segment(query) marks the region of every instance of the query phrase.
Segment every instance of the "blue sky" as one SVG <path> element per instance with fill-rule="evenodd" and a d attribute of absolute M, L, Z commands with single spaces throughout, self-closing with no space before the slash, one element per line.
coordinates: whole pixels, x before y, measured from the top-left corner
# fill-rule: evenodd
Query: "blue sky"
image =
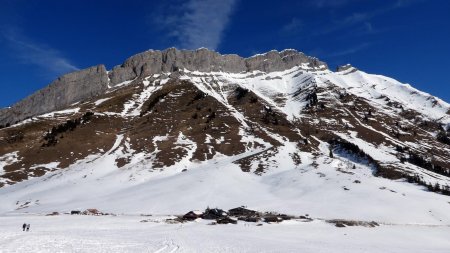
<path fill-rule="evenodd" d="M 43 87 L 62 74 L 94 65 L 105 64 L 110 69 L 132 55 L 148 49 L 163 49 L 174 46 L 179 48 L 192 49 L 204 47 L 223 53 L 236 53 L 245 57 L 275 49 L 293 48 L 319 58 L 327 63 L 332 70 L 338 65 L 349 63 L 366 72 L 389 76 L 437 96 L 450 102 L 450 1 L 442 0 L 340 0 L 282 1 L 221 0 L 147 1 L 141 0 L 113 1 L 99 0 L 93 1 L 39 0 L 0 0 L 0 107 L 8 106 Z"/>

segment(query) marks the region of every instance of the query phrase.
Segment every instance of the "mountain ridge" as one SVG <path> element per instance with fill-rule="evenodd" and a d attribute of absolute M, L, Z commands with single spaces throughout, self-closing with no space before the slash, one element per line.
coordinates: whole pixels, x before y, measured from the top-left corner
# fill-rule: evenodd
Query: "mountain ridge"
<path fill-rule="evenodd" d="M 318 69 L 328 67 L 324 63 L 313 57 L 306 56 L 302 53 L 292 49 L 284 50 L 280 52 L 273 50 L 266 53 L 244 58 L 234 54 L 222 55 L 213 51 L 203 48 L 195 50 L 179 50 L 175 48 L 169 48 L 163 51 L 155 50 L 148 50 L 129 57 L 123 64 L 115 66 L 110 72 L 102 64 L 66 74 L 58 78 L 47 86 L 8 108 L 0 108 L 0 125 L 10 125 L 27 118 L 62 108 L 76 102 L 104 93 L 108 88 L 145 75 L 158 74 L 166 72 L 173 72 L 181 68 L 205 72 L 218 71 L 223 71 L 232 73 L 258 70 L 268 72 L 283 70 L 303 63 Z M 82 86 L 88 82 L 90 86 Z"/>
<path fill-rule="evenodd" d="M 204 72 L 226 72 L 233 73 L 259 71 L 267 73 L 289 69 L 301 65 L 306 69 L 318 71 L 328 69 L 327 64 L 314 57 L 308 56 L 294 49 L 287 49 L 280 51 L 272 50 L 262 54 L 258 54 L 245 58 L 235 54 L 222 54 L 203 48 L 195 50 L 179 50 L 175 48 L 169 48 L 164 50 L 148 50 L 134 55 L 125 60 L 123 64 L 115 66 L 108 72 L 103 64 L 102 64 L 66 74 L 58 78 L 47 86 L 30 95 L 9 107 L 0 108 L 0 126 L 6 126 L 34 116 L 63 108 L 73 103 L 102 94 L 108 89 L 125 82 L 148 75 L 176 72 L 182 69 Z M 350 63 L 337 67 L 336 71 L 341 72 L 351 69 L 357 71 Z"/>

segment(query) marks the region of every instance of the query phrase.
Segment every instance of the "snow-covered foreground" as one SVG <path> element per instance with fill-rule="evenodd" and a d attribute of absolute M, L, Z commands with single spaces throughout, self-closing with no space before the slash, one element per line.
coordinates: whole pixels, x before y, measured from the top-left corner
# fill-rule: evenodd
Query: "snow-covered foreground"
<path fill-rule="evenodd" d="M 278 224 L 265 224 L 261 226 L 251 223 L 239 223 L 235 225 L 208 225 L 208 221 L 203 221 L 178 224 L 168 224 L 163 221 L 166 217 L 116 216 L 73 216 L 69 215 L 51 216 L 0 216 L 0 252 L 160 252 L 320 252 L 450 252 L 450 242 L 448 238 L 450 231 L 450 226 L 404 225 L 383 225 L 374 228 L 360 227 L 352 227 L 338 228 L 331 224 L 318 220 L 310 222 L 288 221 Z M 24 222 L 31 223 L 31 228 L 29 232 L 23 232 L 21 226 Z M 139 222 L 149 218 L 150 222 Z"/>

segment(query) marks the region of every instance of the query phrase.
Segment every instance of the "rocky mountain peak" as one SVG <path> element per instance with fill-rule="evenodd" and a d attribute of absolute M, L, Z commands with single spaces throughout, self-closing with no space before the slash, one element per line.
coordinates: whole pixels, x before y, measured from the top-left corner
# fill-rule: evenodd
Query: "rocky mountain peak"
<path fill-rule="evenodd" d="M 303 66 L 315 70 L 322 70 L 327 69 L 327 65 L 316 58 L 307 56 L 304 54 L 293 49 L 285 50 L 280 52 L 273 50 L 263 54 L 259 54 L 248 58 L 244 58 L 235 54 L 228 54 L 222 55 L 214 51 L 203 48 L 195 50 L 179 50 L 175 48 L 170 48 L 162 51 L 156 50 L 149 50 L 133 56 L 126 60 L 122 65 L 114 67 L 109 75 L 112 87 L 120 83 L 140 77 L 168 72 L 172 72 L 179 69 L 186 69 L 190 71 L 209 72 L 221 72 L 236 73 L 256 71 L 269 72 L 285 70 L 297 66 Z"/>
<path fill-rule="evenodd" d="M 233 54 L 222 55 L 214 51 L 203 48 L 195 50 L 181 50 L 174 48 L 169 48 L 164 50 L 149 50 L 135 55 L 129 58 L 122 64 L 107 72 L 104 65 L 95 66 L 61 76 L 49 85 L 17 103 L 10 108 L 0 109 L 0 125 L 9 125 L 34 116 L 63 108 L 75 102 L 81 101 L 104 93 L 108 87 L 113 87 L 121 83 L 139 78 L 143 78 L 154 74 L 169 73 L 184 69 L 191 71 L 208 72 L 221 72 L 236 73 L 257 71 L 268 72 L 285 70 L 299 65 L 310 70 L 327 70 L 327 65 L 316 58 L 308 56 L 293 49 L 284 50 L 280 52 L 273 50 L 269 52 L 246 58 Z"/>

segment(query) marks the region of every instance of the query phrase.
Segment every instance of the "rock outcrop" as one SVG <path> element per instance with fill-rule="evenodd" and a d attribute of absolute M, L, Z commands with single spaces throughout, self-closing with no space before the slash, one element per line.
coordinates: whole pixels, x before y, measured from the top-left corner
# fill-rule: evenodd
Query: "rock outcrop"
<path fill-rule="evenodd" d="M 336 72 L 343 72 L 351 69 L 351 72 L 356 71 L 358 70 L 350 64 L 346 64 L 344 65 L 339 66 L 336 68 Z"/>
<path fill-rule="evenodd" d="M 0 110 L 0 125 L 12 124 L 30 117 L 56 110 L 61 109 L 73 103 L 104 93 L 108 87 L 108 76 L 104 65 L 99 65 L 82 70 L 64 75 L 60 77 L 49 85 L 15 104 L 11 107 Z"/>
<path fill-rule="evenodd" d="M 267 53 L 253 56 L 249 58 L 244 58 L 234 54 L 226 55 L 222 55 L 216 52 L 204 48 L 196 50 L 178 50 L 174 48 L 170 48 L 163 51 L 155 50 L 150 50 L 133 56 L 126 60 L 122 65 L 114 67 L 109 74 L 112 86 L 133 79 L 159 73 L 176 71 L 180 69 L 186 69 L 191 71 L 210 72 L 216 72 L 220 71 L 232 73 L 248 72 L 257 70 L 267 72 L 280 71 L 305 64 L 308 68 L 315 69 L 326 69 L 327 65 L 316 58 L 307 56 L 302 53 L 292 49 L 280 51 L 271 51 Z"/>

